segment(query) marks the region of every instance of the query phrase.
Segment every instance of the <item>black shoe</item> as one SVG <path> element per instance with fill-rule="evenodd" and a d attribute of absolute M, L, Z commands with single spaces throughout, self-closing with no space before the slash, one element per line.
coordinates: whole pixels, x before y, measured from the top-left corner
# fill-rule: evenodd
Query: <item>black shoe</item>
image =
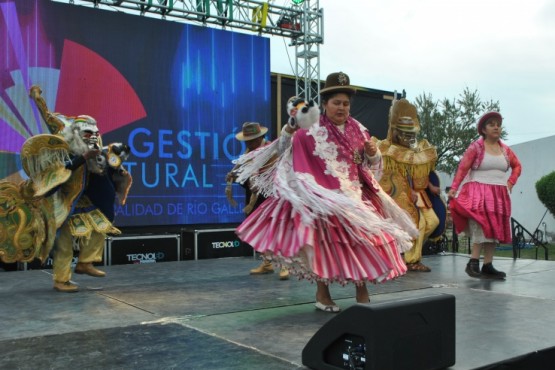
<path fill-rule="evenodd" d="M 506 273 L 501 271 L 496 270 L 493 266 L 492 263 L 486 263 L 488 264 L 483 264 L 481 272 L 483 278 L 494 279 L 505 279 L 506 275 Z"/>
<path fill-rule="evenodd" d="M 470 259 L 466 266 L 465 272 L 471 277 L 478 278 L 480 278 L 482 275 L 480 271 L 479 264 L 479 260 L 477 259 Z"/>

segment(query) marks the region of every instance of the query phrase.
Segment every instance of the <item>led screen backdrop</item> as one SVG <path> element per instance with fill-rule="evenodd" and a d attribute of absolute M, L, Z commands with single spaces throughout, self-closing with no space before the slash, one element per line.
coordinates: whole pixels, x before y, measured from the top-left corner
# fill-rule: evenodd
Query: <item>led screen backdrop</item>
<path fill-rule="evenodd" d="M 270 64 L 268 39 L 256 36 L 43 0 L 0 1 L 0 177 L 15 181 L 25 178 L 19 158 L 19 151 L 24 141 L 32 135 L 48 132 L 28 94 L 30 85 L 40 84 L 49 109 L 70 116 L 84 114 L 93 116 L 98 122 L 104 145 L 113 142 L 129 143 L 132 152 L 126 166 L 132 174 L 134 182 L 126 206 L 116 208 L 116 225 L 125 226 L 200 224 L 237 222 L 243 220 L 244 191 L 237 185 L 233 193 L 240 204 L 231 208 L 225 196 L 225 174 L 231 169 L 231 161 L 245 149 L 234 137 L 245 121 L 270 122 Z"/>

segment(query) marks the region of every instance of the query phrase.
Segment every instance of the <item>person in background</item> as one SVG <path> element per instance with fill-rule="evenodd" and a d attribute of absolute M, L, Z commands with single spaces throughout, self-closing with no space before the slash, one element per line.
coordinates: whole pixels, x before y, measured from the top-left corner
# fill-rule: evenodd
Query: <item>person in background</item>
<path fill-rule="evenodd" d="M 501 243 L 510 243 L 512 238 L 510 225 L 511 207 L 510 193 L 522 171 L 521 164 L 514 152 L 500 140 L 503 119 L 500 112 L 486 112 L 477 122 L 477 130 L 481 137 L 477 140 L 471 143 L 463 155 L 448 193 L 451 216 L 457 233 L 465 232 L 472 242 L 471 256 L 465 270 L 469 276 L 476 278 L 505 279 L 506 273 L 495 269 L 492 263 L 496 244 Z M 484 255 L 482 268 L 480 270 L 479 261 L 482 250 Z"/>
<path fill-rule="evenodd" d="M 246 149 L 245 153 L 248 153 L 268 144 L 265 135 L 269 129 L 256 122 L 245 122 L 242 126 L 242 131 L 236 134 L 236 139 L 245 143 Z M 245 207 L 243 211 L 248 216 L 267 199 L 264 195 L 251 188 L 250 181 L 247 181 L 241 184 L 245 189 Z M 251 275 L 257 275 L 273 273 L 274 271 L 271 261 L 263 256 L 261 265 L 249 271 Z M 226 179 L 227 184 L 226 191 L 229 200 L 231 198 L 231 186 L 235 179 L 234 171 L 233 170 L 227 174 Z M 287 280 L 289 277 L 289 272 L 285 267 L 281 267 L 279 274 L 279 280 Z"/>
<path fill-rule="evenodd" d="M 435 168 L 437 157 L 436 149 L 426 139 L 418 140 L 417 138 L 420 128 L 416 107 L 403 97 L 402 99 L 393 101 L 389 118 L 389 129 L 387 138 L 378 142 L 378 146 L 382 154 L 383 160 L 383 172 L 380 176 L 380 186 L 395 200 L 397 204 L 411 215 L 415 225 L 419 230 L 418 238 L 414 242 L 413 247 L 404 253 L 404 259 L 409 271 L 430 272 L 430 268 L 422 263 L 422 251 L 424 243 L 441 222 L 433 209 L 433 204 L 430 196 L 440 196 L 440 188 L 430 182 L 430 175 Z"/>
<path fill-rule="evenodd" d="M 370 167 L 381 162 L 381 155 L 366 128 L 350 115 L 351 102 L 355 91 L 347 74 L 340 72 L 329 75 L 321 92 L 321 101 L 324 111 L 320 116 L 317 107 L 309 103 L 296 113 L 300 128 L 292 135 L 291 144 L 263 175 L 251 178 L 259 189 L 269 195 L 268 199 L 250 215 L 237 229 L 238 236 L 253 246 L 258 252 L 270 255 L 272 259 L 289 267 L 290 273 L 301 279 L 317 282 L 315 309 L 331 313 L 339 312 L 340 308 L 331 297 L 329 285 L 333 283 L 355 285 L 356 302 L 369 303 L 369 294 L 366 284 L 386 281 L 403 275 L 407 270 L 400 253 L 410 248 L 417 231 L 408 215 L 383 191 L 373 176 Z M 301 125 L 306 115 L 311 116 L 313 111 L 315 116 L 309 125 Z"/>

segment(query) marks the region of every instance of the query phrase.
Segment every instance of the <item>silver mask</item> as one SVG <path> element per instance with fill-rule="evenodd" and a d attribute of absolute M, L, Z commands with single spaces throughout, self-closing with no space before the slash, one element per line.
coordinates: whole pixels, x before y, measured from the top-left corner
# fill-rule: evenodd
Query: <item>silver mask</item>
<path fill-rule="evenodd" d="M 85 144 L 91 149 L 99 149 L 101 144 L 100 134 L 97 127 L 97 123 L 95 119 L 89 116 L 85 115 L 80 115 L 75 119 L 74 124 L 78 127 L 79 131 L 79 135 Z"/>

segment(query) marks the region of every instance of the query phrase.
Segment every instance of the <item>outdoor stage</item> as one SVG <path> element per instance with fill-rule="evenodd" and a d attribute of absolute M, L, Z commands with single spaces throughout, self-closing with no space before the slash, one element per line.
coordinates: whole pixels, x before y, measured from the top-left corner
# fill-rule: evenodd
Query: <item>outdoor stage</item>
<path fill-rule="evenodd" d="M 76 274 L 73 279 L 83 289 L 76 294 L 58 293 L 52 289 L 51 270 L 0 272 L 1 369 L 303 369 L 301 354 L 307 342 L 335 315 L 314 310 L 315 285 L 297 280 L 279 281 L 277 273 L 251 277 L 247 271 L 260 263 L 251 256 L 131 265 L 115 265 L 104 267 L 108 277 L 99 279 Z M 495 259 L 495 267 L 508 273 L 507 281 L 476 280 L 468 277 L 463 271 L 469 255 L 449 253 L 425 257 L 425 263 L 432 268 L 432 273 L 409 273 L 398 280 L 370 287 L 371 305 L 380 302 L 445 293 L 456 296 L 456 364 L 449 369 L 519 369 L 494 365 L 555 346 L 555 322 L 552 318 L 555 305 L 555 262 L 536 260 Z M 342 287 L 333 285 L 332 294 L 340 308 L 345 309 L 355 304 L 353 286 Z"/>

